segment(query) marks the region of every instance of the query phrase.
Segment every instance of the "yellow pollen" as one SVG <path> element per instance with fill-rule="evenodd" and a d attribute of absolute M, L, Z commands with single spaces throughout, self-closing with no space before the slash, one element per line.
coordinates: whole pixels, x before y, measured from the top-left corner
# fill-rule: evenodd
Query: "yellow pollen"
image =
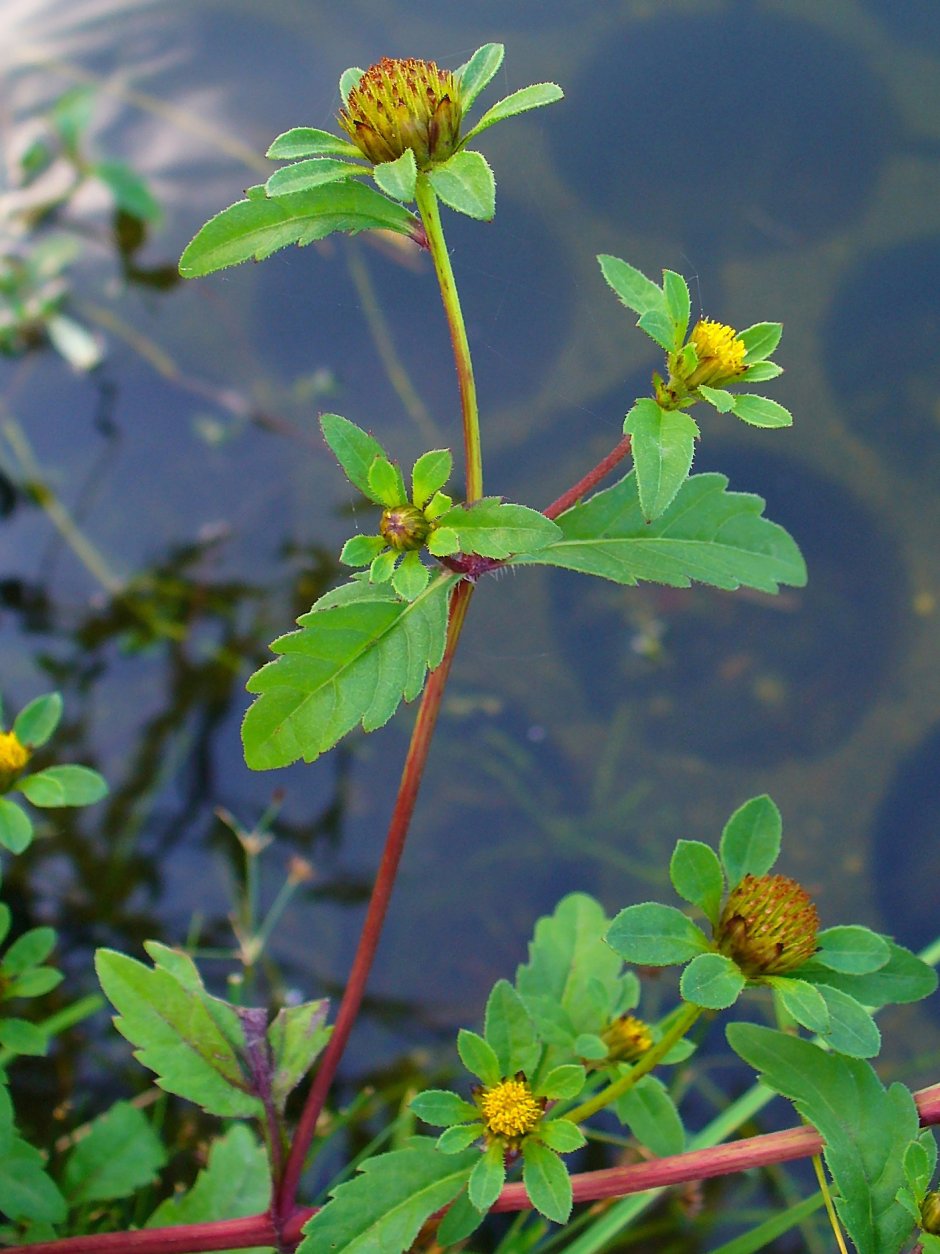
<path fill-rule="evenodd" d="M 714 375 L 732 377 L 743 372 L 745 367 L 746 346 L 732 327 L 707 319 L 702 319 L 695 326 L 689 338 L 695 347 L 700 365 L 706 362 L 712 364 Z"/>
<path fill-rule="evenodd" d="M 631 1014 L 626 1014 L 614 1020 L 603 1033 L 603 1038 L 609 1049 L 609 1056 L 619 1061 L 631 1061 L 639 1057 L 651 1047 L 653 1042 L 649 1027 L 643 1020 Z"/>
<path fill-rule="evenodd" d="M 20 741 L 14 731 L 6 732 L 0 731 L 0 774 L 15 774 L 22 770 L 28 762 L 30 757 L 30 752 Z"/>
<path fill-rule="evenodd" d="M 487 1130 L 494 1135 L 510 1138 L 520 1137 L 533 1130 L 541 1116 L 542 1110 L 526 1081 L 517 1079 L 504 1079 L 494 1086 L 484 1089 L 480 1098 L 481 1109 Z"/>

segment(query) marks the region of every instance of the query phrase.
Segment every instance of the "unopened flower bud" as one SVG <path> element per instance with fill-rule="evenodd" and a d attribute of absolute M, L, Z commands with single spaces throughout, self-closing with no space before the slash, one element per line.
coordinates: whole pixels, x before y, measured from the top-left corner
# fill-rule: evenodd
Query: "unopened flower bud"
<path fill-rule="evenodd" d="M 459 81 L 453 73 L 438 68 L 435 63 L 412 58 L 394 59 L 386 57 L 368 69 L 349 93 L 345 107 L 338 116 L 339 125 L 368 160 L 375 164 L 394 161 L 408 149 L 413 151 L 417 166 L 421 170 L 448 159 L 458 147 L 462 110 Z"/>
<path fill-rule="evenodd" d="M 809 894 L 795 881 L 783 875 L 746 876 L 730 893 L 719 921 L 715 936 L 720 952 L 733 959 L 745 975 L 751 978 L 785 973 L 794 969 L 810 958 L 817 948 L 818 914 Z"/>
<path fill-rule="evenodd" d="M 410 505 L 402 505 L 386 509 L 382 514 L 379 527 L 380 533 L 391 549 L 398 550 L 417 550 L 422 547 L 431 531 L 432 527 L 422 510 Z"/>
<path fill-rule="evenodd" d="M 920 1206 L 921 1218 L 921 1227 L 923 1231 L 933 1235 L 940 1235 L 940 1191 L 930 1191 L 925 1196 Z"/>
<path fill-rule="evenodd" d="M 651 1047 L 653 1042 L 649 1027 L 643 1020 L 631 1014 L 622 1014 L 615 1019 L 601 1032 L 601 1038 L 608 1047 L 608 1053 L 605 1063 L 635 1061 Z"/>

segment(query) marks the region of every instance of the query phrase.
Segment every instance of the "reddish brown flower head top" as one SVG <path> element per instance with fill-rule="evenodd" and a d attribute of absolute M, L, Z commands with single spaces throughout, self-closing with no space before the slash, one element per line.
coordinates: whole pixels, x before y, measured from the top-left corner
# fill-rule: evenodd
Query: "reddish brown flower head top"
<path fill-rule="evenodd" d="M 418 168 L 423 170 L 450 157 L 458 145 L 462 112 L 459 82 L 453 73 L 438 68 L 435 63 L 412 58 L 400 59 L 384 58 L 364 73 L 358 84 L 349 92 L 345 108 L 338 116 L 339 125 L 368 160 L 375 164 L 397 160 L 408 148 L 413 151 Z"/>
<path fill-rule="evenodd" d="M 810 897 L 796 881 L 782 875 L 746 876 L 729 894 L 716 931 L 716 940 L 720 951 L 735 961 L 744 974 L 751 978 L 782 974 L 794 969 L 810 958 L 817 948 L 818 914 Z"/>

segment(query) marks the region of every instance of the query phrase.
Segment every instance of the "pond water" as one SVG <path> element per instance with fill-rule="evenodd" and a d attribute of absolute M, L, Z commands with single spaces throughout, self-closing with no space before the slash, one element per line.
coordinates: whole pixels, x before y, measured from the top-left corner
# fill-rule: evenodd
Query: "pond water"
<path fill-rule="evenodd" d="M 313 863 L 315 880 L 297 890 L 270 947 L 278 983 L 310 997 L 342 988 L 411 728 L 411 712 L 311 766 L 253 775 L 238 744 L 246 678 L 297 614 L 342 576 L 335 555 L 352 529 L 374 527 L 369 507 L 352 499 L 317 431 L 316 414 L 331 408 L 370 429 L 406 464 L 428 446 L 459 443 L 455 373 L 429 258 L 345 236 L 200 281 L 171 283 L 166 276 L 196 228 L 270 168 L 261 156 L 274 136 L 296 124 L 334 128 L 340 71 L 387 55 L 428 57 L 455 67 L 487 40 L 505 40 L 508 56 L 485 101 L 544 78 L 563 84 L 566 100 L 492 130 L 479 143 L 497 172 L 497 219 L 486 226 L 449 214 L 445 224 L 477 366 L 488 491 L 542 506 L 616 444 L 625 412 L 660 362 L 601 280 L 594 254 L 616 253 L 655 276 L 664 265 L 687 275 L 697 311 L 736 326 L 782 318 L 784 375 L 770 391 L 797 416 L 793 430 L 760 433 L 709 411 L 697 468 L 725 471 L 734 488 L 758 492 L 806 552 L 810 586 L 775 597 L 614 587 L 536 568 L 481 585 L 463 638 L 364 1016 L 345 1061 L 349 1082 L 477 1021 L 489 986 L 521 962 L 534 920 L 574 887 L 594 892 L 611 911 L 661 890 L 667 854 L 678 836 L 715 841 L 726 816 L 749 795 L 770 791 L 785 816 L 783 869 L 811 887 L 827 925 L 852 918 L 920 947 L 936 934 L 937 741 L 940 734 L 940 400 L 940 8 L 886 0 L 738 4 L 735 0 L 603 0 L 584 6 L 517 0 L 459 6 L 380 0 L 116 4 L 106 0 L 8 0 L 0 13 L 10 154 L 21 152 L 51 102 L 81 82 L 97 87 L 93 146 L 147 176 L 164 216 L 122 267 L 103 198 L 84 194 L 69 215 L 87 240 L 70 308 L 102 338 L 103 364 L 81 376 L 49 351 L 2 361 L 1 686 L 8 710 L 57 684 L 66 694 L 68 755 L 100 768 L 112 796 L 89 813 L 52 812 L 31 852 L 3 871 L 22 919 L 55 921 L 76 992 L 91 983 L 89 952 L 103 942 L 137 951 L 144 936 L 229 946 L 237 858 L 220 806 L 249 828 L 276 797 L 276 842 L 264 856 L 263 898 L 272 900 L 295 853 Z M 928 1007 L 895 1016 L 889 1068 L 912 1082 L 938 1078 L 937 1015 Z M 91 570 L 23 488 L 38 479 L 54 491 L 104 564 Z"/>

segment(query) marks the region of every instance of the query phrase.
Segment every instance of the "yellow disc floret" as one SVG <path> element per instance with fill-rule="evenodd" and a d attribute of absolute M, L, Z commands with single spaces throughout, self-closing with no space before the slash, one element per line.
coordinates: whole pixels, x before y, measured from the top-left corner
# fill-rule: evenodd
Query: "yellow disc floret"
<path fill-rule="evenodd" d="M 608 1055 L 604 1062 L 628 1062 L 636 1060 L 652 1046 L 653 1042 L 649 1027 L 643 1020 L 631 1014 L 623 1014 L 612 1021 L 601 1034 L 602 1039 L 608 1047 Z"/>
<path fill-rule="evenodd" d="M 543 1110 L 543 1103 L 536 1099 L 527 1081 L 519 1076 L 514 1078 L 504 1079 L 492 1086 L 486 1087 L 480 1092 L 478 1100 L 487 1132 L 492 1136 L 510 1140 L 517 1140 L 533 1130 L 540 1120 Z"/>
<path fill-rule="evenodd" d="M 13 730 L 8 732 L 0 731 L 0 791 L 6 791 L 17 779 L 27 764 L 31 756 L 30 751 L 19 739 Z"/>
<path fill-rule="evenodd" d="M 462 112 L 459 81 L 453 73 L 438 68 L 434 62 L 415 59 L 394 59 L 386 57 L 368 69 L 348 94 L 345 109 L 338 115 L 338 123 L 367 159 L 375 165 L 395 160 L 409 148 L 413 151 L 418 168 L 423 170 L 450 157 L 458 145 Z"/>
<path fill-rule="evenodd" d="M 689 377 L 685 380 L 686 386 L 690 391 L 702 385 L 718 387 L 739 377 L 745 370 L 746 345 L 732 327 L 707 319 L 701 319 L 693 329 L 688 340 L 694 345 L 698 361 Z"/>

